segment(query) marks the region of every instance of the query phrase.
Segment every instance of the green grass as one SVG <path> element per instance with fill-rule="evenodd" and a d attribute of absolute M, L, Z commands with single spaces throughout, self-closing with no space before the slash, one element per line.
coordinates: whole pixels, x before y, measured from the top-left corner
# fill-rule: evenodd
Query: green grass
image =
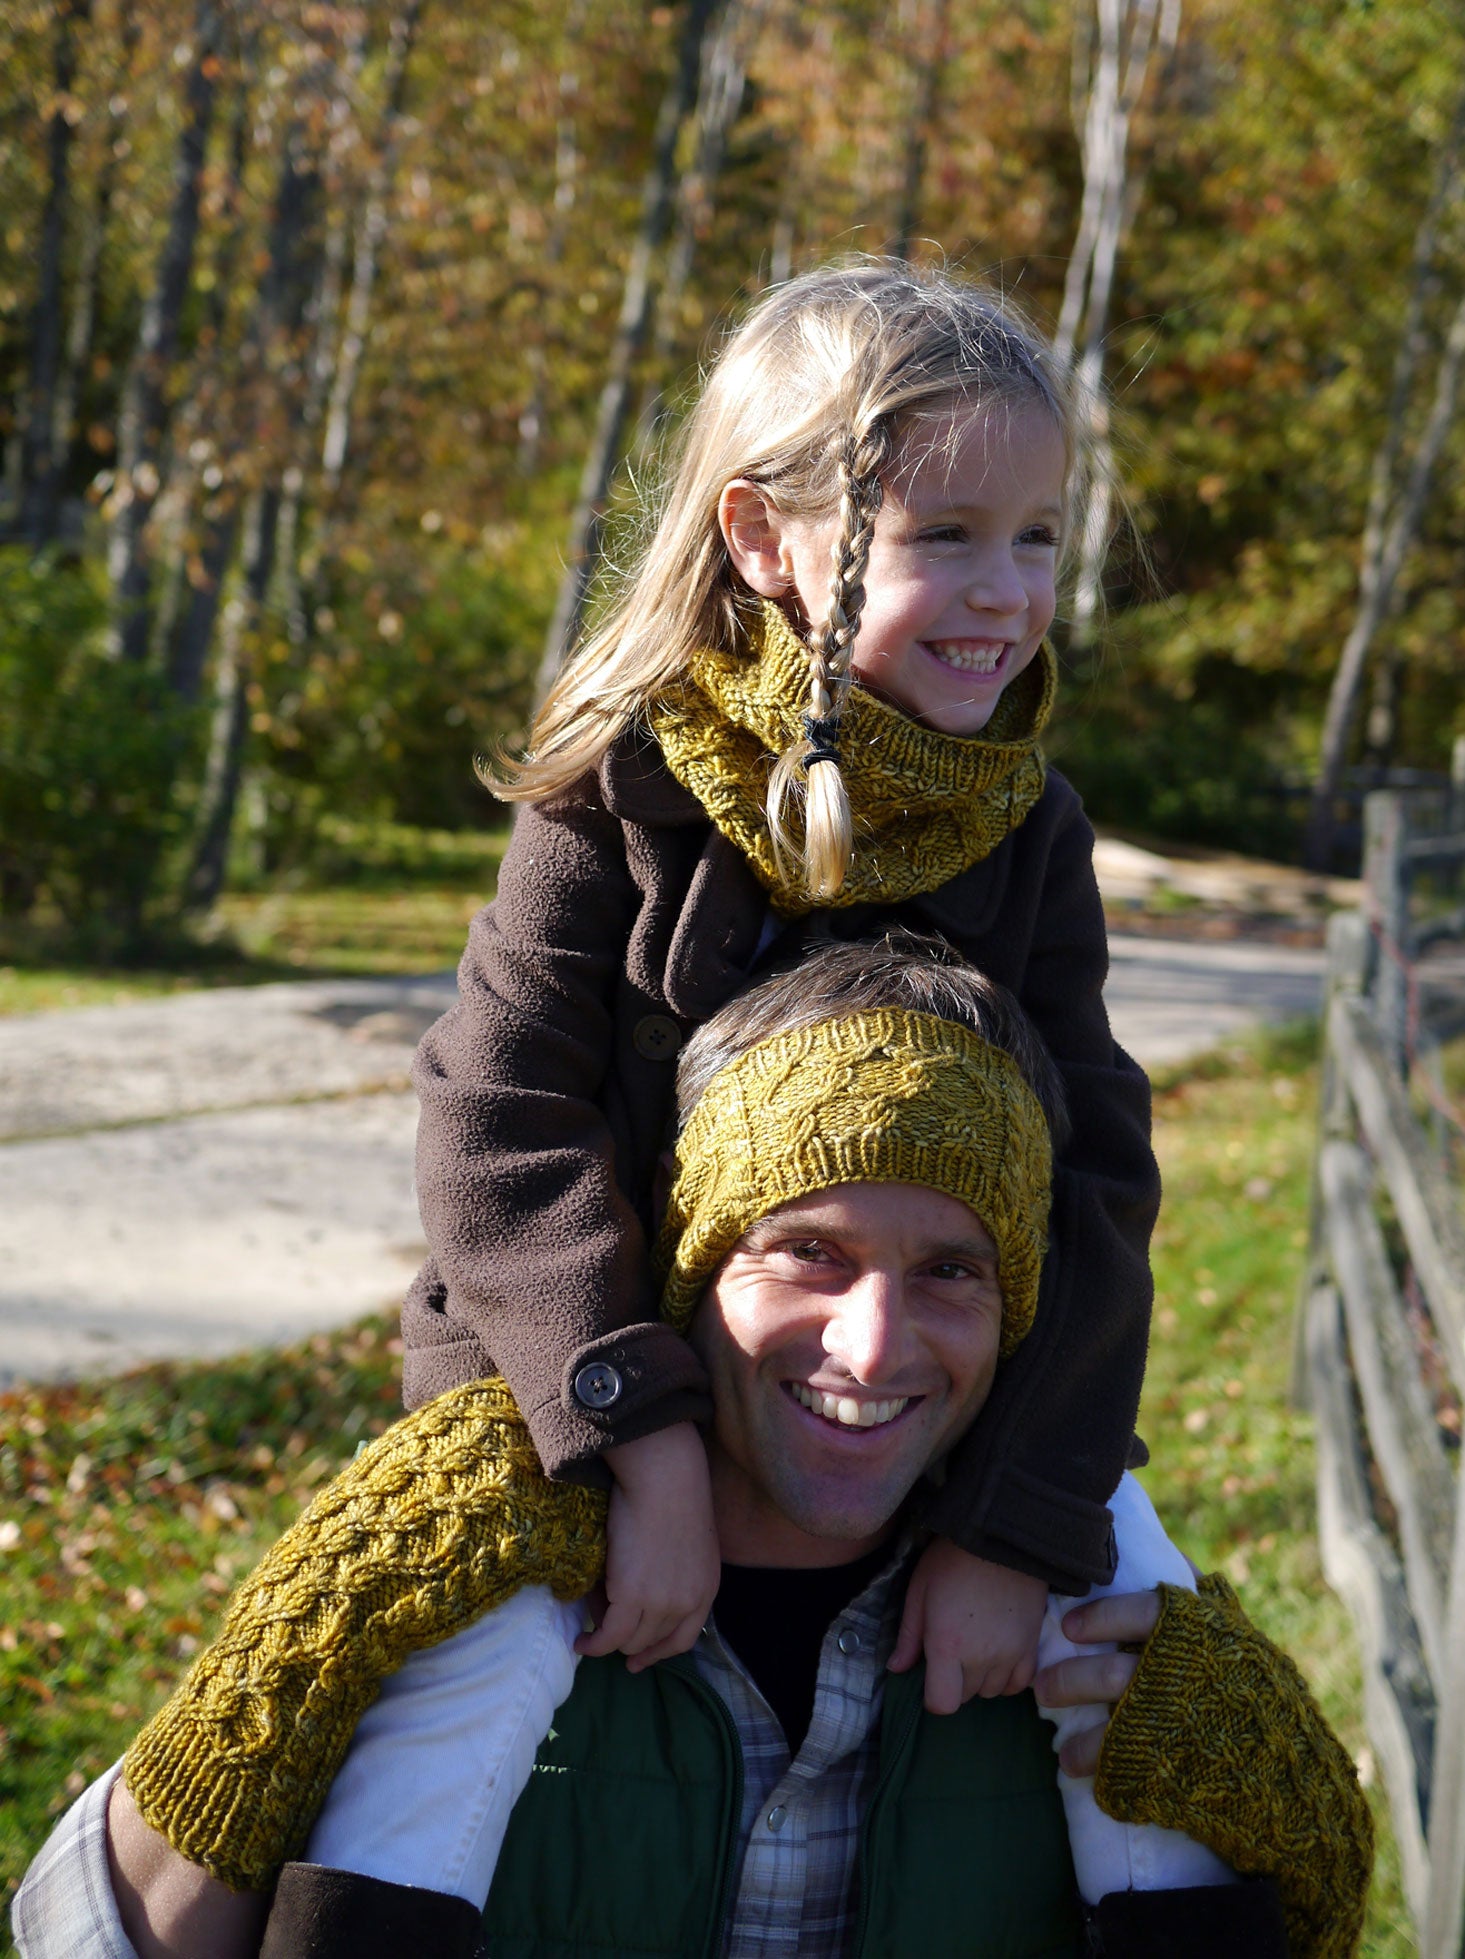
<path fill-rule="evenodd" d="M 208 1636 L 224 1596 L 313 1489 L 396 1411 L 396 1343 L 376 1320 L 284 1351 L 219 1364 L 157 1368 L 102 1385 L 46 1388 L 0 1396 L 0 1895 L 6 1899 L 67 1796 L 114 1757 Z M 1202 1566 L 1227 1572 L 1260 1625 L 1297 1657 L 1334 1725 L 1370 1775 L 1356 1651 L 1346 1613 L 1323 1584 L 1314 1534 L 1311 1421 L 1288 1404 L 1292 1312 L 1302 1252 L 1313 1115 L 1313 1036 L 1306 1029 L 1216 1056 L 1157 1081 L 1157 1142 L 1167 1189 L 1156 1247 L 1157 1317 L 1141 1424 L 1154 1456 L 1145 1480 L 1175 1538 Z M 1413 1950 L 1381 1788 L 1369 1787 L 1380 1829 L 1380 1858 L 1364 1951 L 1370 1959 L 1405 1959 Z"/>
<path fill-rule="evenodd" d="M 223 1600 L 318 1486 L 348 1461 L 360 1439 L 380 1433 L 399 1412 L 399 1344 L 384 1321 L 372 1320 L 281 1352 L 245 1355 L 221 1364 L 155 1367 L 106 1383 L 39 1388 L 0 1395 L 0 1903 L 4 1908 L 0 1952 L 7 1952 L 8 1903 L 26 1864 L 66 1801 L 115 1757 L 209 1635 Z"/>
<path fill-rule="evenodd" d="M 1156 1145 L 1165 1184 L 1164 1208 L 1155 1242 L 1156 1314 L 1140 1422 L 1153 1459 L 1143 1479 L 1177 1543 L 1204 1569 L 1220 1570 L 1233 1580 L 1256 1623 L 1297 1658 L 1331 1723 L 1360 1763 L 1378 1828 L 1379 1856 L 1363 1950 L 1368 1959 L 1405 1959 L 1417 1949 L 1400 1888 L 1398 1861 L 1384 1797 L 1363 1728 L 1361 1672 L 1348 1614 L 1323 1579 L 1314 1526 L 1314 1452 L 1311 1420 L 1289 1402 L 1293 1314 L 1302 1265 L 1315 1108 L 1315 1029 L 1300 1027 L 1209 1058 L 1198 1067 L 1156 1079 Z"/>
<path fill-rule="evenodd" d="M 507 832 L 439 833 L 382 825 L 368 831 L 340 829 L 309 877 L 227 893 L 196 939 L 178 939 L 164 951 L 133 966 L 102 968 L 74 954 L 54 924 L 0 925 L 0 1015 L 123 1002 L 196 988 L 326 976 L 418 973 L 452 968 L 461 956 L 468 920 L 493 893 Z"/>

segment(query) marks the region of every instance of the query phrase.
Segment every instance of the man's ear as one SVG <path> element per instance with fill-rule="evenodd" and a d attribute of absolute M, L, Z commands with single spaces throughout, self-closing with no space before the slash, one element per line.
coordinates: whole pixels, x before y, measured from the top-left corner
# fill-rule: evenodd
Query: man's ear
<path fill-rule="evenodd" d="M 739 478 L 728 483 L 720 496 L 718 510 L 719 525 L 732 563 L 746 584 L 761 597 L 780 600 L 794 589 L 793 565 L 783 517 L 764 490 L 750 480 Z"/>

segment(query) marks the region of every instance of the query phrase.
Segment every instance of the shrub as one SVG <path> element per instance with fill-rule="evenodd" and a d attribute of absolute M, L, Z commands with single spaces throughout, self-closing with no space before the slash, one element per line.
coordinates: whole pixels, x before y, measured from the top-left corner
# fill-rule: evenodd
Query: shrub
<path fill-rule="evenodd" d="M 48 900 L 83 949 L 120 956 L 136 950 L 169 907 L 164 890 L 170 847 L 180 831 L 178 787 L 193 728 L 193 715 L 173 701 L 161 676 L 108 655 L 105 589 L 93 566 L 46 559 L 13 548 L 0 550 L 0 901 L 7 916 L 22 917 Z"/>

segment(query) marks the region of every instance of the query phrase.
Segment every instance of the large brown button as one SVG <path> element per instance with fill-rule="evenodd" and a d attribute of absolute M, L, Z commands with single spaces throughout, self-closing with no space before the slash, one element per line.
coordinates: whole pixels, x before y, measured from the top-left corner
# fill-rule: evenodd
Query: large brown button
<path fill-rule="evenodd" d="M 665 1014 L 649 1014 L 637 1022 L 632 1035 L 634 1048 L 644 1058 L 654 1061 L 674 1060 L 682 1044 L 682 1034 L 675 1020 Z"/>

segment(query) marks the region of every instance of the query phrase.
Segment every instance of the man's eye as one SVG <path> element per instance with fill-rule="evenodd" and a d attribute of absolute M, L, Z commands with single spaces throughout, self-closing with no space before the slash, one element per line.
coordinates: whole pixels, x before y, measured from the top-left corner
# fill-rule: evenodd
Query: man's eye
<path fill-rule="evenodd" d="M 819 1241 L 799 1241 L 789 1244 L 786 1248 L 793 1258 L 802 1263 L 818 1263 L 823 1261 L 826 1256 L 825 1248 Z"/>

